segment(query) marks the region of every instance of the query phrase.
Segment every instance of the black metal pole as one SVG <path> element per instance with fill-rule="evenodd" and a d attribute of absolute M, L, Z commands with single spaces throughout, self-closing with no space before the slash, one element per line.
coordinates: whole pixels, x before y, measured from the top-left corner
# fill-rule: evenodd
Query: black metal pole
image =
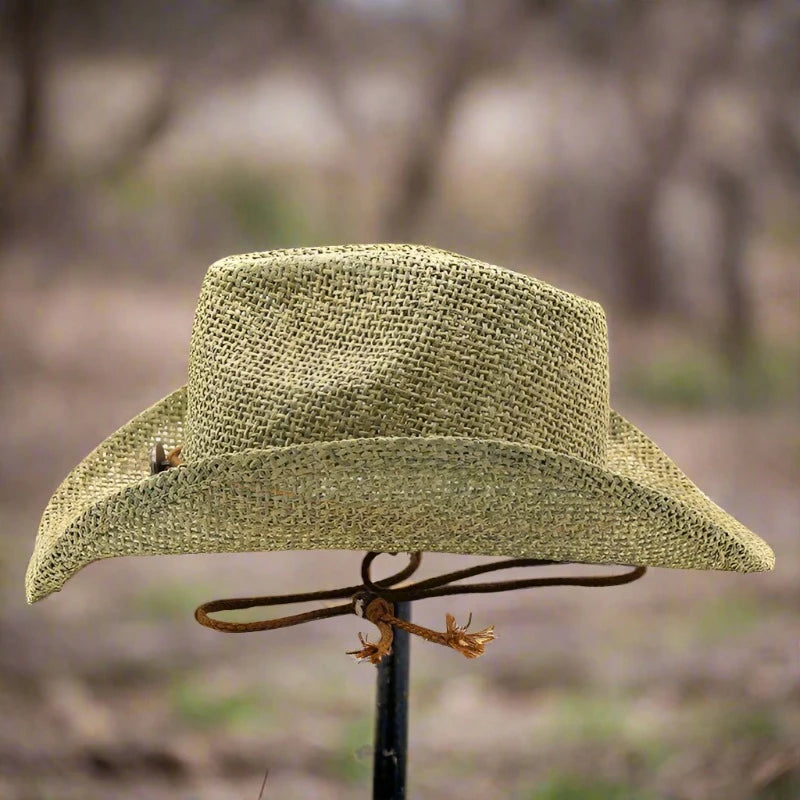
<path fill-rule="evenodd" d="M 409 634 L 395 627 L 391 654 L 383 658 L 377 668 L 376 719 L 374 746 L 373 800 L 406 800 L 406 774 L 408 727 L 409 657 Z M 411 611 L 411 602 L 396 602 L 394 606 L 394 616 L 410 621 Z"/>

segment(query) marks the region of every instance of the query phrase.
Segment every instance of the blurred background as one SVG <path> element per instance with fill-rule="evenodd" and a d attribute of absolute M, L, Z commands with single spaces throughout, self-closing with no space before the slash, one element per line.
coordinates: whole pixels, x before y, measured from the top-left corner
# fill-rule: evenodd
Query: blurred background
<path fill-rule="evenodd" d="M 231 253 L 304 245 L 381 241 L 423 242 L 525 272 L 603 303 L 609 319 L 614 406 L 657 441 L 710 496 L 774 546 L 775 573 L 754 575 L 655 570 L 633 586 L 601 590 L 564 588 L 418 602 L 415 619 L 440 629 L 446 611 L 497 627 L 498 638 L 478 662 L 419 641 L 413 642 L 409 793 L 412 798 L 787 800 L 800 796 L 800 389 L 800 6 L 794 0 L 663 2 L 608 0 L 463 2 L 438 0 L 219 1 L 205 0 L 0 0 L 0 73 L 0 411 L 5 452 L 0 475 L 0 798 L 254 798 L 269 768 L 265 798 L 369 797 L 374 669 L 346 657 L 364 623 L 349 617 L 251 637 L 221 636 L 195 624 L 192 610 L 211 597 L 308 590 L 355 582 L 360 558 L 357 553 L 295 553 L 114 559 L 89 566 L 59 594 L 31 608 L 24 604 L 23 579 L 43 505 L 69 469 L 121 424 L 185 381 L 191 321 L 207 265 Z M 425 573 L 468 565 L 477 559 L 429 555 Z"/>

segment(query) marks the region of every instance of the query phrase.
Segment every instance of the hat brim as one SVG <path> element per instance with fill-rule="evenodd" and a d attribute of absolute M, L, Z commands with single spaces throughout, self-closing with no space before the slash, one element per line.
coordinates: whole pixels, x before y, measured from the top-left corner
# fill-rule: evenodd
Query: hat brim
<path fill-rule="evenodd" d="M 509 441 L 440 436 L 343 439 L 254 450 L 191 462 L 150 476 L 148 455 L 156 439 L 173 446 L 183 442 L 187 387 L 180 388 L 134 418 L 97 447 L 64 479 L 44 511 L 26 578 L 26 596 L 30 604 L 60 589 L 73 574 L 94 560 L 125 555 L 330 549 L 443 552 L 493 556 L 534 557 L 561 561 L 758 572 L 773 569 L 775 556 L 769 546 L 700 491 L 666 454 L 622 416 L 611 410 L 606 463 L 603 467 L 550 450 Z"/>

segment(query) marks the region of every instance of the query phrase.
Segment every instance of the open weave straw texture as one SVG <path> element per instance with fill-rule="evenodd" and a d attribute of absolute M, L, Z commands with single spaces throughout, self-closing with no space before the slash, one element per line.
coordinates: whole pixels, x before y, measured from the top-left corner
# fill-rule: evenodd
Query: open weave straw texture
<path fill-rule="evenodd" d="M 187 383 L 113 433 L 67 476 L 45 509 L 25 583 L 29 603 L 46 597 L 91 560 L 127 555 L 333 548 L 390 551 L 428 551 L 749 572 L 772 569 L 775 557 L 768 545 L 705 496 L 653 442 L 609 407 L 607 326 L 601 306 L 522 274 L 432 248 L 403 245 L 371 245 L 288 250 L 228 257 L 211 266 L 204 281 L 193 326 Z M 150 476 L 148 455 L 155 442 L 183 446 L 184 464 Z"/>

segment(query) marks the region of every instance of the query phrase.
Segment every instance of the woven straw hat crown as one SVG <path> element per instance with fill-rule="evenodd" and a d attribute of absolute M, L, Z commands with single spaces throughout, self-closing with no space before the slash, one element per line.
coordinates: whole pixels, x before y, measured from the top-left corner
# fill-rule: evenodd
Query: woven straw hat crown
<path fill-rule="evenodd" d="M 526 276 L 455 256 L 443 261 L 418 250 L 406 251 L 410 258 L 385 265 L 379 251 L 357 259 L 347 249 L 322 260 L 313 252 L 271 258 L 231 258 L 212 266 L 204 282 L 192 333 L 184 458 L 191 460 L 254 448 L 278 447 L 307 442 L 366 437 L 457 436 L 520 442 L 570 454 L 596 464 L 604 463 L 609 421 L 607 338 L 603 308 Z"/>
<path fill-rule="evenodd" d="M 602 307 L 526 275 L 432 248 L 404 245 L 368 245 L 279 251 L 226 258 L 211 267 L 203 283 L 192 333 L 187 383 L 114 432 L 68 474 L 45 508 L 26 580 L 28 601 L 44 598 L 92 560 L 124 555 L 330 548 L 376 551 L 432 551 L 602 563 L 749 571 L 772 569 L 775 557 L 767 544 L 706 496 L 651 440 L 609 406 L 607 327 Z M 148 455 L 156 442 L 182 447 L 183 464 L 151 476 Z"/>

